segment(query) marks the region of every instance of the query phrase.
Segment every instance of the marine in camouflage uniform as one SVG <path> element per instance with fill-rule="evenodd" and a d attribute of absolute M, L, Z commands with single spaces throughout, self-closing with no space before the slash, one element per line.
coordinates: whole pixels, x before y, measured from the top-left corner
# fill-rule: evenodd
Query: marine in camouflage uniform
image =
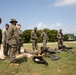
<path fill-rule="evenodd" d="M 21 30 L 19 29 L 21 29 L 21 25 L 19 24 L 18 23 L 17 27 L 19 34 L 19 39 L 18 50 L 18 54 L 21 54 L 21 51 L 20 51 L 22 43 L 22 36 L 23 34 Z"/>
<path fill-rule="evenodd" d="M 3 52 L 6 58 L 7 56 L 8 58 L 8 55 L 9 46 L 8 41 L 8 33 L 9 25 L 7 24 L 6 23 L 5 28 L 2 32 L 2 38 L 3 48 Z"/>
<path fill-rule="evenodd" d="M 43 33 L 41 35 L 43 43 L 43 47 L 45 48 L 47 46 L 48 36 L 47 37 L 46 29 L 44 29 Z"/>
<path fill-rule="evenodd" d="M 9 29 L 8 41 L 9 43 L 9 49 L 10 59 L 10 63 L 11 67 L 13 65 L 20 65 L 14 62 L 17 61 L 15 59 L 17 52 L 17 46 L 19 42 L 19 38 L 18 40 L 19 36 L 16 25 L 17 21 L 15 19 L 11 19 L 10 24 L 11 22 L 11 25 Z"/>
<path fill-rule="evenodd" d="M 63 48 L 63 41 L 64 35 L 63 37 L 62 28 L 61 30 L 60 28 L 59 33 L 57 33 L 58 44 L 58 48 L 59 50 L 62 46 Z"/>
<path fill-rule="evenodd" d="M 38 50 L 37 37 L 37 28 L 35 27 L 33 31 L 31 33 L 31 37 L 32 45 L 32 49 L 35 50 L 35 49 Z"/>

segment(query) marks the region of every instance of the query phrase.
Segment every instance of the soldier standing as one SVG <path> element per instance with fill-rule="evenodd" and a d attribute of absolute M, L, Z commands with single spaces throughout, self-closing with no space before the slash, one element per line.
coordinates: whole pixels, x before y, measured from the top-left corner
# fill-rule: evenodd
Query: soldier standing
<path fill-rule="evenodd" d="M 18 40 L 19 36 L 18 31 L 16 25 L 17 21 L 15 19 L 11 19 L 10 24 L 11 22 L 11 25 L 9 29 L 8 40 L 9 44 L 9 48 L 10 60 L 10 66 L 18 66 L 20 64 L 16 63 L 14 62 L 16 62 L 15 58 L 16 58 L 17 51 L 17 47 L 19 39 Z"/>
<path fill-rule="evenodd" d="M 6 58 L 7 56 L 8 58 L 8 52 L 9 48 L 8 41 L 8 33 L 9 25 L 7 24 L 5 24 L 5 28 L 2 32 L 2 38 L 3 48 L 3 52 Z"/>
<path fill-rule="evenodd" d="M 48 37 L 46 31 L 46 29 L 44 29 L 43 34 L 42 32 L 41 37 L 43 42 L 43 46 L 45 49 L 47 45 Z"/>
<path fill-rule="evenodd" d="M 35 49 L 38 50 L 37 37 L 37 27 L 35 27 L 33 31 L 32 30 L 31 35 L 32 45 L 32 49 L 35 50 Z"/>
<path fill-rule="evenodd" d="M 58 49 L 62 48 L 63 46 L 63 40 L 64 36 L 63 35 L 62 30 L 61 28 L 57 34 L 58 44 Z"/>
<path fill-rule="evenodd" d="M 20 52 L 22 41 L 22 36 L 23 34 L 21 30 L 19 29 L 21 29 L 21 25 L 19 24 L 18 23 L 17 27 L 19 34 L 19 41 L 18 50 L 18 54 L 21 54 L 21 50 Z"/>

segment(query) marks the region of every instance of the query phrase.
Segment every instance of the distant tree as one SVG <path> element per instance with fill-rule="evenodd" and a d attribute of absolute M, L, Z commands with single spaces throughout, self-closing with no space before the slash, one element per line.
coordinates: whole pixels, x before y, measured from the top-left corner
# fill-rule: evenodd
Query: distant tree
<path fill-rule="evenodd" d="M 31 38 L 30 40 L 31 36 L 30 37 L 31 33 L 31 30 L 26 30 L 24 31 L 23 32 L 23 39 L 22 37 L 23 42 L 27 43 L 31 42 Z"/>
<path fill-rule="evenodd" d="M 47 29 L 48 41 L 49 42 L 56 42 L 57 40 L 57 36 L 58 30 L 53 30 Z M 22 39 L 24 43 L 30 43 L 31 41 L 31 31 L 33 30 L 26 30 L 24 31 L 23 32 L 23 38 Z M 42 42 L 41 33 L 44 31 L 42 30 L 37 30 L 38 40 L 39 44 L 40 43 Z M 68 41 L 68 34 L 64 34 L 64 41 Z M 76 38 L 75 39 L 76 41 Z"/>
<path fill-rule="evenodd" d="M 76 40 L 76 35 L 74 38 L 75 42 Z"/>
<path fill-rule="evenodd" d="M 68 41 L 68 34 L 65 34 L 64 37 L 64 41 Z"/>
<path fill-rule="evenodd" d="M 57 41 L 57 37 L 56 36 L 58 32 L 57 30 L 49 30 L 49 28 L 47 32 L 49 40 L 47 41 L 52 42 L 56 42 Z"/>
<path fill-rule="evenodd" d="M 38 30 L 37 32 L 38 40 L 39 43 L 42 42 L 41 34 L 43 31 L 42 30 Z"/>

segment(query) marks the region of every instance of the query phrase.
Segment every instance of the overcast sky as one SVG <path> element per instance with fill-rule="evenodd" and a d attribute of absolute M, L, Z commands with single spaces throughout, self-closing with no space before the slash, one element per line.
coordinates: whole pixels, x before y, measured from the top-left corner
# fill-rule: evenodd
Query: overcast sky
<path fill-rule="evenodd" d="M 63 29 L 63 33 L 65 34 L 66 33 L 72 33 L 76 35 L 76 0 L 0 0 L 0 16 L 2 19 L 2 24 L 0 26 L 1 29 L 3 29 L 6 23 L 10 24 L 9 22 L 11 18 L 15 18 L 18 22 L 18 23 L 22 25 L 22 29 L 21 27 L 22 30 L 29 29 L 33 29 L 35 27 L 39 28 L 37 29 L 42 29 L 46 27 L 46 28 L 53 29 Z"/>

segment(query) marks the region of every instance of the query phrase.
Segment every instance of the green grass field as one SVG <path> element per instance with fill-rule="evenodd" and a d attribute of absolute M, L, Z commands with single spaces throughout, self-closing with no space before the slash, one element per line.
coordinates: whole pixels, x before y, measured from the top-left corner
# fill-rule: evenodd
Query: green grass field
<path fill-rule="evenodd" d="M 24 58 L 17 61 L 20 63 L 20 66 L 14 67 L 9 66 L 9 60 L 0 60 L 0 75 L 76 75 L 76 43 L 74 42 L 75 43 L 71 42 L 65 42 L 64 45 L 73 47 L 74 54 L 70 54 L 66 52 L 57 53 L 56 55 L 62 57 L 60 59 L 56 61 L 52 61 L 50 58 L 46 57 L 43 58 L 48 62 L 48 66 L 41 64 L 37 64 L 32 61 L 32 58 L 30 58 L 24 59 Z M 48 46 L 52 48 L 53 48 L 57 47 L 57 43 L 48 43 Z M 31 44 L 24 44 L 24 47 L 30 49 L 31 48 Z M 40 44 L 39 42 L 39 47 L 42 46 L 41 42 Z"/>

